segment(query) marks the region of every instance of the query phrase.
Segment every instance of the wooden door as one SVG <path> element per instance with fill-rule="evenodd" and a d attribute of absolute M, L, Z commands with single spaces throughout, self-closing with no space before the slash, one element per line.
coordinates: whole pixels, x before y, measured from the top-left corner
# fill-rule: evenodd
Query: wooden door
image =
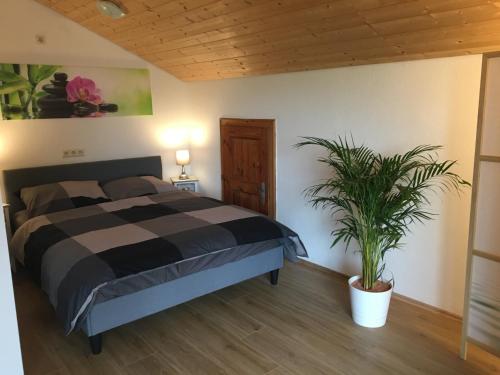
<path fill-rule="evenodd" d="M 220 119 L 221 147 L 221 172 L 224 202 L 241 206 L 264 214 L 271 217 L 275 217 L 275 120 L 234 119 Z"/>

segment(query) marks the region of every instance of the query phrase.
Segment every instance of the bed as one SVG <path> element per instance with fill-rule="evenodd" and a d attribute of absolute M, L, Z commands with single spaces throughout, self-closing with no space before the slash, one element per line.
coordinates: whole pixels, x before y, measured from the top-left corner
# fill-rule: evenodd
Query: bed
<path fill-rule="evenodd" d="M 6 200 L 10 207 L 11 225 L 15 232 L 11 242 L 17 259 L 26 266 L 48 296 L 67 333 L 80 329 L 88 336 L 92 353 L 97 354 L 102 351 L 102 333 L 111 329 L 198 297 L 269 272 L 271 284 L 277 285 L 279 269 L 283 266 L 284 256 L 293 261 L 307 254 L 297 235 L 282 224 L 256 213 L 239 207 L 227 205 L 217 200 L 178 190 L 110 201 L 34 216 L 20 225 L 13 217 L 26 208 L 19 196 L 22 188 L 64 181 L 96 180 L 102 183 L 132 176 L 153 176 L 162 180 L 161 156 L 147 157 L 9 170 L 3 172 Z"/>

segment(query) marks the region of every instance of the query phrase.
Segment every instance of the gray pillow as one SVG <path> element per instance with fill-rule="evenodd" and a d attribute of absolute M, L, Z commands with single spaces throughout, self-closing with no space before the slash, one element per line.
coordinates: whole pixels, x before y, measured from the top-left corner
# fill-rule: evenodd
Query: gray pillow
<path fill-rule="evenodd" d="M 15 229 L 19 228 L 25 222 L 29 219 L 27 210 L 22 210 L 15 213 L 14 218 Z"/>
<path fill-rule="evenodd" d="M 173 185 L 169 183 L 152 176 L 141 176 L 137 177 L 128 177 L 111 181 L 104 184 L 103 189 L 107 196 L 114 201 L 116 200 L 147 195 L 148 195 L 177 190 Z"/>
<path fill-rule="evenodd" d="M 39 215 L 101 203 L 109 201 L 109 199 L 105 194 L 99 185 L 97 181 L 91 180 L 89 181 L 66 181 L 23 188 L 21 189 L 20 196 L 26 207 L 26 217 L 31 218 Z"/>

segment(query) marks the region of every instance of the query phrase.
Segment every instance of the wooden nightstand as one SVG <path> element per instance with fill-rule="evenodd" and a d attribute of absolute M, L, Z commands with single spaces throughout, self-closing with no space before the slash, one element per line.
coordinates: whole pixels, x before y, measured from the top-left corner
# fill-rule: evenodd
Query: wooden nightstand
<path fill-rule="evenodd" d="M 181 190 L 194 192 L 198 192 L 198 184 L 199 180 L 194 176 L 191 176 L 187 179 L 182 179 L 182 180 L 177 177 L 171 177 L 170 179 L 172 184 L 176 187 Z"/>

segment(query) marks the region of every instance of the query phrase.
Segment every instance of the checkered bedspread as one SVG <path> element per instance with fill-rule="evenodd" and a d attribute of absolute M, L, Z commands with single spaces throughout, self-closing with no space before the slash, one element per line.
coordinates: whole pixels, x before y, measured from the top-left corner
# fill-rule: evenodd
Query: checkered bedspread
<path fill-rule="evenodd" d="M 29 220 L 16 231 L 11 243 L 16 256 L 31 272 L 47 294 L 59 318 L 63 321 L 66 333 L 70 332 L 82 322 L 101 291 L 113 290 L 112 295 L 116 296 L 161 283 L 200 269 L 195 267 L 183 272 L 179 265 L 187 261 L 218 255 L 217 262 L 204 261 L 197 263 L 209 268 L 282 244 L 286 257 L 308 256 L 296 233 L 283 225 L 257 213 L 212 199 L 200 197 L 189 192 L 175 191 L 152 195 L 126 199 L 42 215 Z M 168 267 L 176 272 L 157 272 Z"/>

